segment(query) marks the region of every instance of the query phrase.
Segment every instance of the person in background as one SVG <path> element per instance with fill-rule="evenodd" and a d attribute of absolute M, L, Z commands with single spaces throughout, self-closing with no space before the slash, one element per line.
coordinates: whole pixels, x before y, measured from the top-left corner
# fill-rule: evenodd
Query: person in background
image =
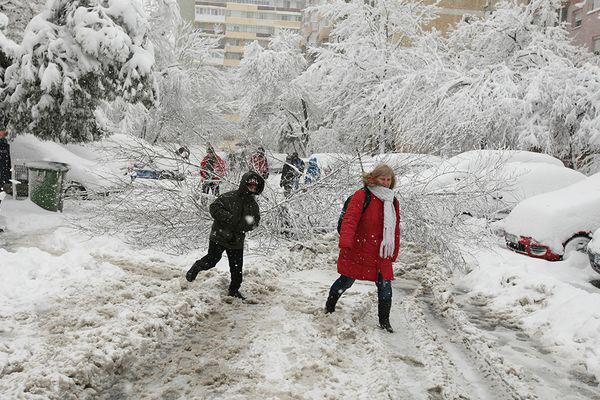
<path fill-rule="evenodd" d="M 333 313 L 340 296 L 352 286 L 356 279 L 376 282 L 378 294 L 378 314 L 380 327 L 392 334 L 393 330 L 389 319 L 392 300 L 392 291 L 391 282 L 394 278 L 392 263 L 397 259 L 400 243 L 400 209 L 398 200 L 394 197 L 395 176 L 394 171 L 388 165 L 379 165 L 371 172 L 363 176 L 364 187 L 354 193 L 343 216 L 340 233 L 337 268 L 340 276 L 331 286 L 325 307 L 325 313 Z"/>
<path fill-rule="evenodd" d="M 314 156 L 309 159 L 308 166 L 306 171 L 305 180 L 305 185 L 309 185 L 314 183 L 319 179 L 321 175 L 321 171 L 317 163 L 317 160 Z"/>
<path fill-rule="evenodd" d="M 178 155 L 184 160 L 188 162 L 189 162 L 190 151 L 189 150 L 186 146 L 181 146 L 176 152 L 177 156 Z"/>
<path fill-rule="evenodd" d="M 305 165 L 304 161 L 300 158 L 299 157 L 297 151 L 292 154 L 293 158 L 293 164 L 296 170 L 296 173 L 294 177 L 293 184 L 293 188 L 298 191 L 301 176 L 303 175 L 305 167 Z"/>
<path fill-rule="evenodd" d="M 216 154 L 213 147 L 209 145 L 207 149 L 207 154 L 201 162 L 201 172 L 202 192 L 206 194 L 212 193 L 214 196 L 218 196 L 220 183 L 225 174 L 225 164 L 222 158 Z"/>
<path fill-rule="evenodd" d="M 5 127 L 0 127 L 0 206 L 5 196 L 12 193 L 11 180 L 11 165 L 10 146 L 7 140 L 8 133 Z M 4 232 L 4 228 L 0 225 L 0 232 Z"/>
<path fill-rule="evenodd" d="M 266 180 L 269 175 L 269 169 L 268 162 L 267 158 L 265 154 L 265 149 L 262 147 L 258 147 L 257 151 L 251 156 L 249 162 L 249 166 L 250 170 L 255 172 L 259 174 L 262 178 Z"/>
<path fill-rule="evenodd" d="M 214 220 L 209 239 L 208 253 L 202 258 L 195 262 L 186 275 L 186 281 L 193 282 L 196 278 L 198 273 L 215 267 L 222 256 L 223 251 L 227 253 L 230 268 L 231 280 L 228 295 L 244 300 L 246 298 L 239 292 L 242 282 L 243 250 L 246 233 L 256 228 L 260 221 L 260 210 L 255 198 L 262 193 L 265 183 L 261 176 L 251 170 L 243 175 L 238 189 L 220 195 L 209 207 L 210 214 Z"/>
<path fill-rule="evenodd" d="M 292 154 L 289 154 L 286 158 L 285 162 L 283 166 L 282 171 L 280 182 L 280 186 L 284 189 L 284 196 L 287 198 L 291 196 L 292 190 L 294 184 L 294 180 L 297 174 L 294 164 L 294 158 Z"/>

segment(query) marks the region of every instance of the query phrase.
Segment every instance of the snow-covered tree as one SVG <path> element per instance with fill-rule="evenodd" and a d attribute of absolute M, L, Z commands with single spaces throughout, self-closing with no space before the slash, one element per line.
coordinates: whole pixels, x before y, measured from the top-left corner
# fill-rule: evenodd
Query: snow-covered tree
<path fill-rule="evenodd" d="M 464 21 L 440 44 L 442 67 L 427 65 L 407 79 L 406 92 L 412 95 L 408 102 L 411 106 L 402 108 L 396 119 L 399 123 L 398 132 L 413 131 L 413 135 L 403 136 L 404 140 L 430 143 L 430 151 L 440 150 L 449 155 L 473 148 L 514 148 L 543 151 L 560 158 L 569 166 L 583 168 L 594 149 L 591 140 L 600 104 L 597 101 L 599 78 L 597 67 L 591 64 L 591 54 L 573 45 L 564 26 L 558 25 L 557 12 L 560 2 L 538 0 L 526 5 L 510 2 L 497 4 L 497 10 L 485 19 Z"/>
<path fill-rule="evenodd" d="M 8 17 L 10 23 L 7 26 L 5 32 L 6 36 L 12 40 L 19 42 L 22 40 L 23 35 L 26 26 L 32 18 L 40 12 L 47 1 L 45 0 L 0 0 L 0 12 L 4 14 Z"/>
<path fill-rule="evenodd" d="M 373 152 L 391 150 L 394 146 L 395 127 L 392 101 L 399 95 L 402 88 L 399 84 L 407 73 L 422 66 L 423 58 L 415 50 L 424 37 L 423 26 L 435 17 L 435 7 L 408 0 L 383 0 L 371 1 L 355 0 L 349 1 L 337 0 L 315 8 L 331 23 L 330 43 L 322 48 L 314 49 L 315 61 L 308 69 L 304 82 L 318 96 L 316 100 L 323 111 L 324 125 L 337 133 L 340 144 L 349 151 L 353 147 L 366 148 Z"/>
<path fill-rule="evenodd" d="M 150 106 L 154 98 L 154 83 L 152 77 L 154 57 L 152 44 L 148 40 L 148 26 L 145 13 L 139 0 L 51 0 L 44 11 L 33 18 L 26 28 L 19 53 L 14 63 L 6 70 L 3 100 L 9 113 L 11 126 L 17 132 L 29 132 L 46 139 L 58 140 L 62 142 L 88 141 L 100 138 L 104 133 L 98 125 L 94 114 L 101 100 L 113 100 L 120 97 L 130 102 L 142 102 Z"/>
<path fill-rule="evenodd" d="M 146 109 L 142 107 L 122 102 L 108 104 L 103 111 L 112 123 L 112 130 L 136 135 L 153 143 L 162 142 L 177 142 L 182 144 L 201 143 L 231 136 L 235 130 L 234 124 L 227 119 L 227 115 L 234 114 L 230 106 L 228 73 L 211 63 L 211 52 L 218 48 L 220 39 L 206 36 L 181 19 L 177 0 L 154 0 L 145 2 L 150 24 L 149 39 L 154 46 L 156 59 L 154 78 L 157 88 L 156 100 L 151 108 Z"/>
<path fill-rule="evenodd" d="M 282 32 L 271 40 L 269 48 L 265 49 L 255 42 L 247 46 L 238 73 L 239 110 L 243 126 L 251 136 L 258 137 L 260 141 L 278 143 L 279 151 L 297 151 L 301 154 L 306 154 L 311 131 L 315 126 L 315 108 L 308 93 L 298 79 L 308 66 L 300 47 L 300 35 L 288 32 Z"/>

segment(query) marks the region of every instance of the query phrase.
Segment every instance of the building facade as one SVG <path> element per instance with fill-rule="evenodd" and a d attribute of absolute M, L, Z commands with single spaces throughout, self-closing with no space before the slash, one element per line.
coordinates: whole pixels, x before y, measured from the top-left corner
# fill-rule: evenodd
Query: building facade
<path fill-rule="evenodd" d="M 182 19 L 188 22 L 193 24 L 194 23 L 195 15 L 195 0 L 177 0 L 180 10 L 180 12 Z"/>
<path fill-rule="evenodd" d="M 441 0 L 436 2 L 436 0 L 425 0 L 423 4 L 436 4 L 439 9 L 438 18 L 425 28 L 430 29 L 434 28 L 446 35 L 457 23 L 467 16 L 482 17 L 492 10 L 495 4 L 499 0 Z M 330 28 L 322 17 L 316 12 L 305 12 L 303 23 L 303 36 L 305 44 L 312 46 L 318 46 L 329 41 Z M 308 0 L 307 6 L 315 6 L 323 3 L 325 0 Z"/>
<path fill-rule="evenodd" d="M 567 28 L 572 38 L 573 43 L 581 46 L 596 54 L 600 54 L 600 0 L 567 0 L 561 11 L 561 21 L 567 23 Z"/>
<path fill-rule="evenodd" d="M 243 56 L 245 46 L 255 41 L 266 47 L 270 39 L 283 29 L 301 33 L 302 21 L 302 11 L 305 6 L 305 0 L 196 0 L 195 5 L 195 25 L 208 35 L 221 36 L 221 47 L 213 53 L 213 64 L 228 66 L 238 66 Z"/>

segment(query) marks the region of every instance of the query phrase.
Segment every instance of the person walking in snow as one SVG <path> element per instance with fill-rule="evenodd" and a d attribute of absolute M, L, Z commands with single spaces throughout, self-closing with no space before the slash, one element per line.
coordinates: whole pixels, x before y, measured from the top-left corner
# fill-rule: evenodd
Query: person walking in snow
<path fill-rule="evenodd" d="M 269 169 L 268 162 L 267 158 L 265 154 L 265 149 L 262 147 L 258 147 L 257 152 L 252 155 L 249 161 L 249 166 L 250 170 L 258 173 L 263 179 L 267 179 L 269 175 Z"/>
<path fill-rule="evenodd" d="M 319 179 L 321 175 L 321 171 L 319 167 L 317 162 L 317 158 L 313 156 L 309 159 L 308 166 L 306 171 L 305 180 L 305 185 L 310 185 L 314 183 Z"/>
<path fill-rule="evenodd" d="M 186 280 L 193 283 L 199 272 L 213 268 L 221 258 L 223 252 L 227 252 L 231 276 L 231 280 L 228 295 L 244 300 L 246 298 L 239 292 L 242 282 L 243 250 L 246 233 L 256 228 L 260 221 L 260 210 L 255 198 L 263 192 L 265 182 L 261 176 L 255 172 L 251 171 L 243 175 L 238 189 L 220 195 L 209 207 L 210 214 L 214 220 L 210 235 L 208 253 L 202 258 L 196 261 L 186 274 Z"/>
<path fill-rule="evenodd" d="M 296 175 L 294 176 L 293 187 L 296 190 L 298 190 L 301 176 L 304 173 L 305 165 L 304 161 L 300 158 L 299 157 L 297 151 L 292 154 L 294 160 L 293 164 L 296 170 Z"/>
<path fill-rule="evenodd" d="M 215 196 L 219 196 L 219 188 L 221 179 L 225 176 L 225 164 L 222 158 L 216 154 L 213 147 L 209 145 L 207 149 L 207 154 L 201 162 L 201 172 L 202 192 L 206 194 L 211 193 Z"/>
<path fill-rule="evenodd" d="M 394 278 L 392 264 L 397 258 L 400 241 L 400 230 L 399 225 L 400 217 L 399 202 L 394 196 L 395 176 L 394 171 L 388 165 L 379 165 L 371 172 L 363 176 L 364 187 L 358 190 L 353 194 L 341 221 L 339 245 L 338 269 L 340 276 L 331 286 L 325 307 L 325 313 L 333 313 L 340 296 L 352 286 L 356 279 L 376 282 L 378 294 L 378 314 L 380 327 L 391 333 L 393 329 L 389 320 L 392 298 L 391 282 Z"/>
<path fill-rule="evenodd" d="M 289 154 L 286 158 L 285 162 L 283 166 L 281 175 L 280 184 L 284 191 L 284 196 L 287 198 L 291 196 L 291 192 L 294 185 L 294 181 L 298 173 L 294 166 L 295 160 L 293 155 Z"/>

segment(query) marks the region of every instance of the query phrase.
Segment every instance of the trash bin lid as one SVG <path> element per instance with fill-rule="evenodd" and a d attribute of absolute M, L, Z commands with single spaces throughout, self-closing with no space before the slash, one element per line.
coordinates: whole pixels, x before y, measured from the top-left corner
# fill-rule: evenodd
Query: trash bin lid
<path fill-rule="evenodd" d="M 45 170 L 49 170 L 61 172 L 66 172 L 70 169 L 68 164 L 59 162 L 47 161 L 34 161 L 32 162 L 28 162 L 26 165 L 28 169 Z"/>

